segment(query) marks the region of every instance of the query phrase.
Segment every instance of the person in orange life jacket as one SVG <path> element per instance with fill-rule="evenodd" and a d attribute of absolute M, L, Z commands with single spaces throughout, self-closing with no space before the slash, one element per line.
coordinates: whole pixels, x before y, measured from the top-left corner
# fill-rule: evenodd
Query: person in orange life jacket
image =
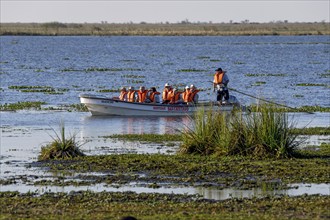
<path fill-rule="evenodd" d="M 151 87 L 149 90 L 148 97 L 146 101 L 146 102 L 151 103 L 159 103 L 160 101 L 160 94 L 156 89 L 155 87 Z"/>
<path fill-rule="evenodd" d="M 195 103 L 195 105 L 198 101 L 199 95 L 197 93 L 199 92 L 194 85 L 191 85 L 190 87 L 190 91 L 188 101 L 190 103 Z"/>
<path fill-rule="evenodd" d="M 145 99 L 146 101 L 148 91 L 144 89 L 146 88 L 143 86 L 142 85 L 137 93 L 137 98 L 136 102 L 140 102 L 141 103 L 145 102 Z"/>
<path fill-rule="evenodd" d="M 171 104 L 175 104 L 182 103 L 181 98 L 181 96 L 182 92 L 180 92 L 175 88 L 174 87 L 171 97 L 171 99 L 169 103 Z"/>
<path fill-rule="evenodd" d="M 125 87 L 121 87 L 120 90 L 120 94 L 118 97 L 114 97 L 112 98 L 116 100 L 127 101 L 127 91 Z"/>
<path fill-rule="evenodd" d="M 122 87 L 121 90 L 119 97 L 119 100 L 123 101 L 127 101 L 127 91 L 125 87 Z"/>
<path fill-rule="evenodd" d="M 137 94 L 135 90 L 134 91 L 134 87 L 129 87 L 129 90 L 127 94 L 127 101 L 130 102 L 136 102 L 137 96 Z"/>
<path fill-rule="evenodd" d="M 161 103 L 165 104 L 170 102 L 170 99 L 172 95 L 172 90 L 171 86 L 167 83 L 166 82 L 165 87 L 162 93 L 162 98 L 163 102 Z"/>
<path fill-rule="evenodd" d="M 190 92 L 190 88 L 191 87 L 187 86 L 186 85 L 185 90 L 182 94 L 182 98 L 183 102 L 188 103 L 189 101 Z"/>
<path fill-rule="evenodd" d="M 226 71 L 224 71 L 220 68 L 219 68 L 215 70 L 217 71 L 216 72 L 214 76 L 213 85 L 214 88 L 217 88 L 217 101 L 222 101 L 222 97 L 224 97 L 225 101 L 228 101 L 229 97 L 229 92 L 227 86 L 228 82 L 229 84 L 229 79 L 226 73 Z"/>

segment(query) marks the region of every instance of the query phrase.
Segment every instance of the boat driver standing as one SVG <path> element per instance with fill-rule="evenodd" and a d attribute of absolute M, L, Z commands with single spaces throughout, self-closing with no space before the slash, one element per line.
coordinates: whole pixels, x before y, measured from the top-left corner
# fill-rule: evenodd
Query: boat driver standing
<path fill-rule="evenodd" d="M 217 101 L 222 102 L 222 98 L 224 97 L 226 103 L 228 101 L 229 97 L 229 92 L 227 86 L 228 82 L 229 84 L 229 79 L 226 73 L 226 71 L 223 71 L 222 68 L 218 68 L 217 70 L 216 68 L 216 72 L 214 76 L 213 85 L 214 89 L 217 88 Z"/>

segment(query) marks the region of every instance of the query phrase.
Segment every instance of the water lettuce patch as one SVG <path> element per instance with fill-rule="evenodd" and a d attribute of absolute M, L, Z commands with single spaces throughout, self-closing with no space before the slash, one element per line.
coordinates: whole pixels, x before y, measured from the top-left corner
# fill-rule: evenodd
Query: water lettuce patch
<path fill-rule="evenodd" d="M 299 83 L 295 85 L 298 86 L 315 86 L 326 87 L 327 85 L 326 84 L 312 83 Z"/>
<path fill-rule="evenodd" d="M 178 72 L 209 72 L 207 70 L 197 69 L 193 68 L 191 69 L 180 69 L 176 71 Z"/>
<path fill-rule="evenodd" d="M 53 94 L 62 94 L 69 91 L 69 89 L 65 88 L 55 88 L 48 86 L 32 86 L 22 85 L 20 86 L 9 86 L 8 89 L 13 89 L 21 92 L 30 93 L 36 93 Z"/>
<path fill-rule="evenodd" d="M 250 77 L 282 77 L 287 76 L 287 74 L 283 74 L 279 73 L 278 74 L 274 73 L 269 73 L 265 74 L 259 73 L 260 74 L 256 73 L 256 74 L 251 73 L 247 73 L 246 75 L 245 73 L 245 76 Z"/>

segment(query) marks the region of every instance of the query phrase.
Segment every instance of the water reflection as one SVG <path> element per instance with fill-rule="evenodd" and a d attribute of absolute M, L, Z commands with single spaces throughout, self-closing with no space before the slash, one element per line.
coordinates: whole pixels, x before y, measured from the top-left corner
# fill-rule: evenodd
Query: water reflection
<path fill-rule="evenodd" d="M 143 134 L 147 133 L 160 134 L 170 134 L 177 133 L 181 129 L 188 125 L 191 122 L 188 116 L 176 117 L 120 117 L 92 116 L 85 116 L 82 120 L 83 125 L 81 131 L 83 136 L 96 136 L 94 135 L 102 136 L 114 134 Z"/>
<path fill-rule="evenodd" d="M 131 184 L 119 186 L 109 186 L 102 184 L 96 184 L 88 186 L 38 186 L 19 184 L 1 186 L 0 191 L 17 191 L 22 193 L 31 192 L 42 194 L 46 192 L 63 192 L 67 193 L 74 191 L 89 190 L 93 192 L 125 192 L 130 191 L 138 193 L 151 193 L 176 194 L 199 195 L 206 199 L 219 200 L 224 200 L 232 198 L 251 198 L 255 197 L 260 198 L 267 196 L 284 195 L 290 196 L 311 195 L 319 194 L 330 196 L 330 184 L 301 184 L 292 184 L 288 185 L 289 189 L 281 190 L 265 190 L 261 188 L 257 188 L 246 190 L 240 190 L 232 188 L 218 189 L 214 189 L 199 187 L 161 187 L 156 189 L 147 187 L 143 187 Z"/>

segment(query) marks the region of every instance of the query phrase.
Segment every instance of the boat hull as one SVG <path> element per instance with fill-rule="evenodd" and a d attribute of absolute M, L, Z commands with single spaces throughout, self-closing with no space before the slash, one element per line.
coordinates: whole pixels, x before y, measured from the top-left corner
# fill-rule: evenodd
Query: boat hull
<path fill-rule="evenodd" d="M 81 103 L 86 105 L 86 106 L 93 116 L 180 116 L 191 115 L 195 113 L 198 109 L 203 108 L 212 108 L 214 111 L 231 112 L 234 106 L 233 104 L 225 105 L 219 105 L 215 103 L 209 102 L 205 103 L 201 103 L 197 105 L 177 104 L 174 105 L 166 104 L 136 103 L 126 102 L 109 98 L 98 96 L 88 95 L 80 95 L 80 99 Z"/>

